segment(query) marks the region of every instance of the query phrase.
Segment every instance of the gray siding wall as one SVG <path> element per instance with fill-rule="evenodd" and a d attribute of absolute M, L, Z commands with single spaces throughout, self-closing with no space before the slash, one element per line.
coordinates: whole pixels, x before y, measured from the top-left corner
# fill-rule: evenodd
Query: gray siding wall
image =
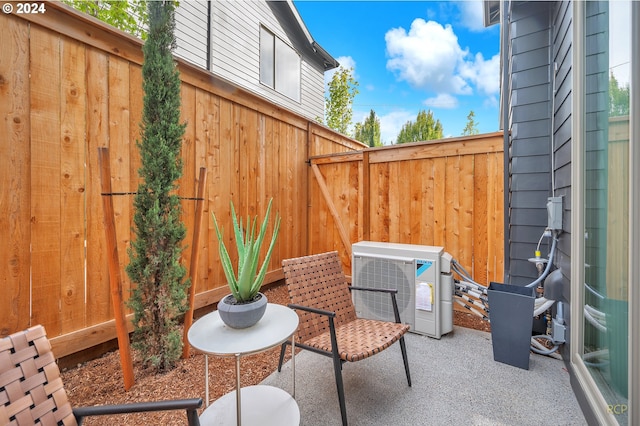
<path fill-rule="evenodd" d="M 282 28 L 290 21 L 289 17 L 278 16 L 285 8 L 271 8 L 266 1 L 237 2 L 233 1 L 212 1 L 211 6 L 211 25 L 210 38 L 211 54 L 210 71 L 248 90 L 258 94 L 285 108 L 312 119 L 324 116 L 324 69 L 297 38 L 292 36 L 296 30 Z M 264 26 L 295 49 L 301 56 L 301 91 L 300 102 L 291 99 L 260 83 L 259 76 L 259 38 L 260 24 Z M 176 21 L 177 55 L 203 68 L 207 67 L 207 43 L 208 1 L 188 1 L 182 2 L 176 11 Z"/>
<path fill-rule="evenodd" d="M 573 80 L 572 47 L 573 43 L 572 34 L 572 16 L 573 6 L 571 2 L 557 2 L 552 12 L 553 60 L 555 67 L 553 86 L 554 91 L 553 102 L 553 182 L 553 195 L 563 197 L 563 232 L 559 239 L 558 248 L 554 262 L 556 267 L 562 270 L 563 278 L 563 294 L 562 301 L 565 305 L 565 313 L 564 317 L 568 328 L 566 339 L 569 342 L 571 328 L 569 302 L 571 301 L 570 292 L 571 266 L 571 157 L 572 127 L 572 88 Z M 569 343 L 563 346 L 564 359 L 569 359 Z"/>
<path fill-rule="evenodd" d="M 509 33 L 509 56 L 510 94 L 509 117 L 511 136 L 509 154 L 509 205 L 507 210 L 509 225 L 507 232 L 509 240 L 509 270 L 505 271 L 511 284 L 528 284 L 537 277 L 537 271 L 534 264 L 527 260 L 533 256 L 538 242 L 547 224 L 546 202 L 551 193 L 551 127 L 552 89 L 551 76 L 552 70 L 551 3 L 542 2 L 514 3 L 511 11 Z M 545 257 L 549 251 L 546 238 L 540 248 Z"/>

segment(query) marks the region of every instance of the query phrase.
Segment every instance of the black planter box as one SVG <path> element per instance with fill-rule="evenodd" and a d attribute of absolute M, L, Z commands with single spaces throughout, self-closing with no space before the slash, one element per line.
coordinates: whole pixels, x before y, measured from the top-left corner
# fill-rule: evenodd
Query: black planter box
<path fill-rule="evenodd" d="M 535 295 L 533 288 L 491 282 L 488 291 L 489 314 L 490 320 L 494 360 L 503 363 L 529 370 L 530 349 L 532 332 Z"/>

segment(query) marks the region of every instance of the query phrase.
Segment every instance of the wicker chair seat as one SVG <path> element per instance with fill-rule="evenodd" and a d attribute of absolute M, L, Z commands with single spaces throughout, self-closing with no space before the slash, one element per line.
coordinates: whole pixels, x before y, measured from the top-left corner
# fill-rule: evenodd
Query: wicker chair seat
<path fill-rule="evenodd" d="M 357 319 L 350 322 L 336 327 L 336 333 L 338 344 L 340 358 L 345 361 L 353 362 L 362 360 L 382 351 L 400 339 L 409 329 L 409 325 L 366 319 Z M 331 335 L 327 332 L 304 342 L 305 344 L 328 352 L 332 352 L 331 341 Z"/>

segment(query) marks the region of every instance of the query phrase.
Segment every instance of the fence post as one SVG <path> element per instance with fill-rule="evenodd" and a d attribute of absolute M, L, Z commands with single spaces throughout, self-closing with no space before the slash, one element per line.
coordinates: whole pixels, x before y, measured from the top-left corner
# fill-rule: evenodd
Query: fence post
<path fill-rule="evenodd" d="M 189 357 L 190 351 L 190 345 L 188 341 L 188 332 L 193 322 L 194 307 L 195 299 L 197 274 L 198 266 L 199 250 L 200 246 L 199 241 L 200 237 L 201 221 L 203 213 L 204 201 L 204 193 L 206 186 L 206 177 L 207 175 L 206 168 L 202 167 L 200 169 L 198 187 L 192 243 L 192 253 L 190 263 L 190 272 L 191 285 L 189 289 L 189 308 L 184 317 L 183 338 L 183 351 L 182 358 L 185 359 Z"/>
<path fill-rule="evenodd" d="M 108 256 L 109 278 L 120 357 L 121 367 L 123 371 L 124 385 L 126 391 L 135 383 L 133 370 L 133 366 L 130 348 L 129 335 L 127 326 L 122 293 L 122 287 L 119 262 L 112 196 L 110 165 L 109 152 L 107 147 L 98 147 L 98 157 L 100 169 L 101 187 L 101 193 L 103 201 L 104 221 Z"/>

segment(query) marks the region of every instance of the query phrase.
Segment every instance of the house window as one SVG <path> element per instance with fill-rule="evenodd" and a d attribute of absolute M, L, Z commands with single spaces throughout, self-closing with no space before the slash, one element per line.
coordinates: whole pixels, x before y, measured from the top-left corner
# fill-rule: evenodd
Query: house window
<path fill-rule="evenodd" d="M 260 82 L 270 87 L 288 97 L 299 102 L 300 100 L 300 72 L 301 62 L 300 57 L 296 51 L 282 40 L 265 28 L 261 26 L 260 31 Z"/>
<path fill-rule="evenodd" d="M 580 360 L 578 373 L 607 402 L 602 407 L 593 407 L 597 413 L 620 424 L 629 424 L 629 387 L 631 379 L 630 336 L 637 332 L 629 319 L 634 307 L 630 296 L 638 278 L 630 274 L 634 257 L 630 236 L 630 225 L 637 221 L 637 213 L 630 214 L 631 195 L 635 191 L 631 172 L 637 167 L 631 155 L 634 144 L 632 117 L 632 101 L 638 94 L 636 76 L 632 71 L 632 49 L 637 49 L 631 30 L 633 1 L 610 1 L 579 2 L 579 35 L 576 41 L 583 44 L 578 57 L 576 94 L 579 125 L 576 131 L 578 161 L 576 190 L 581 198 L 576 242 L 579 246 L 577 288 L 579 299 L 572 309 L 578 309 L 578 323 L 575 328 L 579 340 L 574 351 Z"/>

